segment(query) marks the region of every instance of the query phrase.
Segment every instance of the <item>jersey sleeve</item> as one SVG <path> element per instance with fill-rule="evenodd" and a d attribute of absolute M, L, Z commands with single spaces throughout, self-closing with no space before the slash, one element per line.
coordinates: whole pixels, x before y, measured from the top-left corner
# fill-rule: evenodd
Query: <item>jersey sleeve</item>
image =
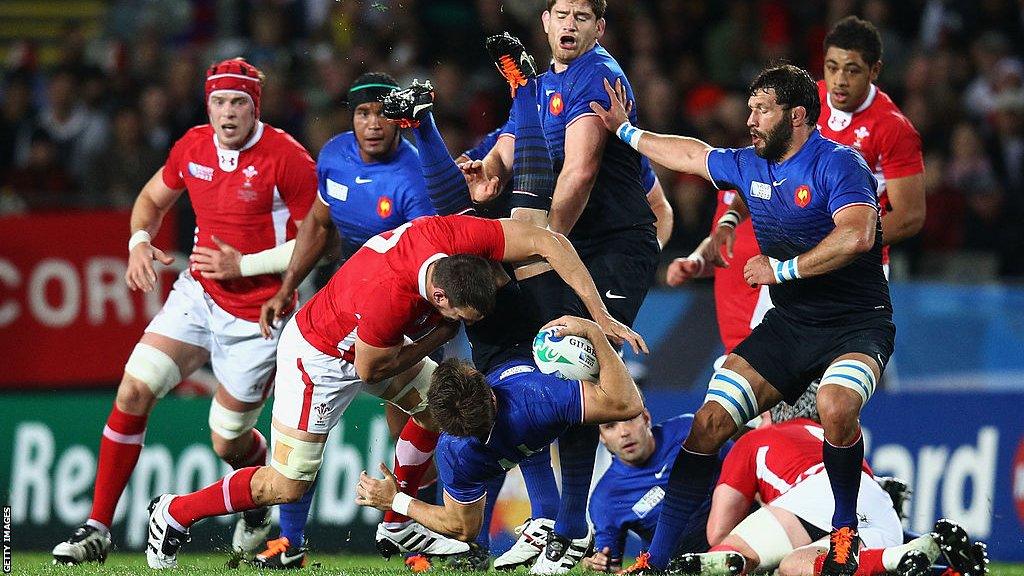
<path fill-rule="evenodd" d="M 627 79 L 622 72 L 609 68 L 606 63 L 600 62 L 588 67 L 578 78 L 567 101 L 563 112 L 566 127 L 580 117 L 597 114 L 590 108 L 590 102 L 597 102 L 605 109 L 610 108 L 610 101 L 604 86 L 604 80 L 607 79 L 611 86 L 615 86 L 616 80 L 621 80 L 625 87 L 629 101 L 637 102 Z M 629 114 L 631 122 L 636 123 L 636 106 Z"/>
<path fill-rule="evenodd" d="M 739 185 L 742 181 L 740 170 L 740 157 L 741 149 L 721 148 L 714 148 L 708 152 L 706 162 L 708 173 L 717 189 L 722 190 L 736 189 L 742 193 L 744 189 Z"/>
<path fill-rule="evenodd" d="M 175 190 L 180 190 L 185 188 L 185 182 L 183 176 L 184 162 L 183 158 L 186 138 L 188 134 L 186 136 L 178 140 L 173 146 L 163 167 L 162 174 L 163 183 L 169 188 Z"/>
<path fill-rule="evenodd" d="M 489 260 L 499 261 L 503 259 L 505 251 L 505 242 L 504 233 L 499 221 L 470 216 L 458 215 L 440 217 L 438 224 L 443 224 L 445 237 L 443 249 L 448 255 L 459 254 L 473 254 Z"/>
<path fill-rule="evenodd" d="M 301 220 L 305 218 L 317 194 L 318 186 L 316 165 L 307 151 L 299 143 L 289 136 L 285 135 L 286 140 L 281 156 L 281 168 L 278 173 L 276 185 L 281 197 L 288 209 L 293 220 Z"/>
<path fill-rule="evenodd" d="M 414 314 L 409 303 L 400 298 L 394 298 L 394 292 L 381 286 L 360 310 L 357 337 L 364 343 L 377 348 L 389 348 L 401 344 L 404 340 L 404 322 Z"/>
<path fill-rule="evenodd" d="M 614 506 L 608 505 L 610 497 L 607 484 L 612 479 L 604 477 L 597 485 L 590 499 L 589 513 L 594 526 L 594 550 L 598 552 L 606 547 L 610 550 L 607 556 L 611 559 L 622 559 L 626 537 L 626 529 L 618 522 L 613 513 Z"/>
<path fill-rule="evenodd" d="M 469 504 L 477 501 L 485 495 L 486 489 L 484 482 L 469 480 L 465 474 L 466 467 L 462 465 L 459 457 L 458 440 L 447 434 L 442 434 L 438 442 L 435 454 L 435 459 L 438 475 L 448 496 L 461 504 Z"/>
<path fill-rule="evenodd" d="M 880 138 L 880 163 L 885 179 L 894 179 L 918 174 L 924 171 L 921 141 L 920 135 L 912 125 L 908 119 L 900 115 L 890 116 L 890 122 L 885 123 L 886 128 Z"/>
<path fill-rule="evenodd" d="M 867 165 L 859 153 L 851 149 L 843 148 L 832 153 L 829 162 L 825 165 L 824 172 L 825 191 L 828 196 L 828 209 L 833 216 L 841 209 L 854 205 L 867 205 L 877 207 L 876 184 L 875 179 Z"/>
<path fill-rule="evenodd" d="M 648 193 L 653 189 L 657 181 L 657 176 L 652 167 L 649 159 L 645 156 L 641 155 L 641 162 L 642 180 L 644 188 Z"/>
<path fill-rule="evenodd" d="M 724 459 L 719 477 L 718 484 L 726 484 L 736 489 L 749 500 L 753 501 L 757 491 L 756 464 L 754 451 L 756 447 L 754 440 L 758 435 L 754 432 L 749 432 L 733 445 Z"/>

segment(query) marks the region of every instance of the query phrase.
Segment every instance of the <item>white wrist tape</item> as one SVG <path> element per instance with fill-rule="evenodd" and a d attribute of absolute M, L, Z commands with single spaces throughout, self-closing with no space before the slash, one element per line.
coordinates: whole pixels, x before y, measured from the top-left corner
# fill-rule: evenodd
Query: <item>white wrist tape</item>
<path fill-rule="evenodd" d="M 286 270 L 294 250 L 295 240 L 293 239 L 277 246 L 257 253 L 242 255 L 239 264 L 240 273 L 244 277 L 255 276 L 263 274 L 278 274 Z"/>
<path fill-rule="evenodd" d="M 641 137 L 645 131 L 633 126 L 628 120 L 624 122 L 617 128 L 616 133 L 618 137 L 634 149 L 638 149 L 638 145 Z"/>
<path fill-rule="evenodd" d="M 739 213 L 735 210 L 729 210 L 718 219 L 717 224 L 719 226 L 728 226 L 733 228 L 737 227 L 741 219 Z"/>
<path fill-rule="evenodd" d="M 693 276 L 701 276 L 705 270 L 706 264 L 705 258 L 696 251 L 687 256 L 687 259 L 698 262 L 699 267 L 697 271 Z"/>
<path fill-rule="evenodd" d="M 130 253 L 134 247 L 144 242 L 146 243 L 150 243 L 152 239 L 149 233 L 145 230 L 138 230 L 132 234 L 128 242 L 128 249 Z"/>
<path fill-rule="evenodd" d="M 391 509 L 395 512 L 408 517 L 409 508 L 413 498 L 407 494 L 398 491 L 393 498 L 391 505 Z"/>
<path fill-rule="evenodd" d="M 769 262 L 774 274 L 777 283 L 782 283 L 787 281 L 801 278 L 798 267 L 798 260 L 799 256 L 785 261 L 780 261 L 776 259 L 769 257 Z"/>

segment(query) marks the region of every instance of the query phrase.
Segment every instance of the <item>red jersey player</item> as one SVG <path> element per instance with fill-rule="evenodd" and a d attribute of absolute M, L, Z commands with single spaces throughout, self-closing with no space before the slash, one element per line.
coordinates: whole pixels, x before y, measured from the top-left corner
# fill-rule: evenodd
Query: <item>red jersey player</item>
<path fill-rule="evenodd" d="M 219 383 L 210 411 L 209 423 L 214 450 L 236 469 L 264 461 L 268 444 L 254 426 L 274 379 L 276 339 L 262 339 L 258 319 L 261 304 L 281 287 L 280 274 L 286 265 L 297 226 L 312 204 L 317 188 L 314 163 L 305 149 L 287 134 L 258 120 L 263 73 L 240 58 L 217 63 L 207 71 L 205 90 L 210 123 L 190 129 L 173 147 L 165 164 L 143 188 L 132 210 L 127 283 L 131 289 L 154 290 L 153 259 L 168 265 L 174 259 L 149 243 L 166 213 L 187 188 L 196 216 L 195 252 L 216 251 L 222 238 L 247 254 L 240 263 L 245 277 L 222 281 L 220 274 L 205 275 L 200 261 L 181 273 L 160 313 L 153 319 L 128 359 L 113 408 L 103 430 L 92 510 L 86 523 L 52 551 L 56 562 L 72 564 L 105 560 L 111 545 L 109 531 L 115 508 L 140 455 L 148 416 L 157 401 L 186 376 L 209 360 Z M 235 543 L 254 553 L 270 525 L 265 510 L 251 515 L 237 526 Z"/>
<path fill-rule="evenodd" d="M 284 327 L 278 352 L 271 465 L 240 470 L 204 489 L 184 496 L 162 495 L 151 504 L 147 560 L 154 569 L 177 566 L 176 553 L 186 539 L 189 525 L 207 517 L 300 499 L 315 478 L 322 459 L 327 435 L 358 391 L 365 390 L 400 407 L 421 424 L 421 436 L 400 440 L 395 452 L 406 451 L 412 461 L 406 470 L 395 469 L 402 489 L 391 508 L 404 513 L 438 439 L 426 408 L 426 393 L 435 363 L 424 356 L 455 334 L 458 321 L 472 322 L 487 314 L 493 306 L 498 280 L 495 261 L 518 262 L 537 257 L 544 258 L 578 295 L 606 334 L 615 339 L 629 341 L 637 351 L 647 348 L 639 336 L 611 317 L 584 266 L 564 236 L 514 220 L 493 221 L 467 216 L 424 217 L 370 239 Z M 393 531 L 383 526 L 378 528 L 378 548 L 385 553 L 412 551 L 447 554 L 468 550 L 467 544 L 447 539 L 413 522 Z M 263 327 L 271 329 L 288 291 L 298 280 L 292 262 L 281 291 L 264 306 Z M 414 343 L 406 337 L 432 328 L 430 332 Z"/>
<path fill-rule="evenodd" d="M 878 183 L 879 203 L 882 211 L 883 263 L 888 268 L 888 246 L 917 234 L 924 222 L 925 209 L 924 168 L 919 134 L 887 94 L 874 85 L 881 69 L 882 44 L 879 32 L 871 23 L 851 15 L 839 21 L 825 38 L 824 80 L 817 82 L 822 109 L 818 127 L 823 136 L 858 150 L 874 173 Z"/>

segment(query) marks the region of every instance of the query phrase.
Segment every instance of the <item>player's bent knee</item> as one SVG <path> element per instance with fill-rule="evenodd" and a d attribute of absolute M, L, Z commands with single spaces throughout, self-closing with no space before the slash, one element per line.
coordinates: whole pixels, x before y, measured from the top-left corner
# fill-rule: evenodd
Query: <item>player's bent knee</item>
<path fill-rule="evenodd" d="M 175 361 L 168 354 L 153 346 L 142 343 L 137 343 L 125 365 L 125 373 L 135 379 L 145 384 L 157 399 L 162 398 L 182 380 L 181 372 Z"/>
<path fill-rule="evenodd" d="M 722 406 L 732 419 L 737 430 L 758 415 L 756 396 L 748 380 L 735 371 L 724 368 L 718 368 L 710 380 L 705 400 L 705 404 L 714 402 Z"/>
<path fill-rule="evenodd" d="M 262 410 L 262 406 L 248 411 L 241 412 L 232 410 L 224 406 L 214 398 L 211 403 L 208 420 L 209 427 L 211 431 L 225 440 L 234 440 L 248 433 L 254 428 Z"/>
<path fill-rule="evenodd" d="M 437 367 L 437 363 L 429 357 L 423 359 L 423 365 L 420 371 L 394 396 L 388 401 L 394 404 L 411 416 L 422 413 L 427 409 L 428 403 L 428 392 L 433 372 Z M 419 400 L 417 404 L 409 406 L 409 394 L 414 390 L 418 392 Z"/>
<path fill-rule="evenodd" d="M 732 534 L 742 539 L 756 556 L 758 561 L 758 567 L 770 569 L 780 565 L 783 559 L 791 553 L 794 549 L 785 529 L 776 517 L 766 508 L 762 508 L 747 517 L 733 529 Z"/>
<path fill-rule="evenodd" d="M 325 446 L 325 442 L 313 442 L 296 439 L 279 432 L 276 428 L 272 428 L 272 447 L 271 467 L 281 475 L 288 479 L 306 482 L 313 482 L 322 463 Z"/>
<path fill-rule="evenodd" d="M 876 385 L 876 379 L 870 367 L 862 361 L 851 359 L 844 359 L 831 364 L 822 376 L 819 391 L 830 385 L 839 386 L 851 390 L 861 398 L 861 405 L 865 404 L 874 392 Z"/>

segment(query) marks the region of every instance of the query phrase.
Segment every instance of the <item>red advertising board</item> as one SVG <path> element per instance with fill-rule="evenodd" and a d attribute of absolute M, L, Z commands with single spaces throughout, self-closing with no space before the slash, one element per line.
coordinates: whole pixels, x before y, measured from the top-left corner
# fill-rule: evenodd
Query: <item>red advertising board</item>
<path fill-rule="evenodd" d="M 1 217 L 0 225 L 0 388 L 69 388 L 108 383 L 115 385 L 120 379 L 126 359 L 151 318 L 159 310 L 177 271 L 159 266 L 160 288 L 148 294 L 130 291 L 123 280 L 127 265 L 127 241 L 129 234 L 129 213 L 112 211 L 40 214 Z M 175 249 L 174 218 L 169 214 L 153 244 L 167 250 Z M 185 264 L 180 254 L 175 264 Z"/>

